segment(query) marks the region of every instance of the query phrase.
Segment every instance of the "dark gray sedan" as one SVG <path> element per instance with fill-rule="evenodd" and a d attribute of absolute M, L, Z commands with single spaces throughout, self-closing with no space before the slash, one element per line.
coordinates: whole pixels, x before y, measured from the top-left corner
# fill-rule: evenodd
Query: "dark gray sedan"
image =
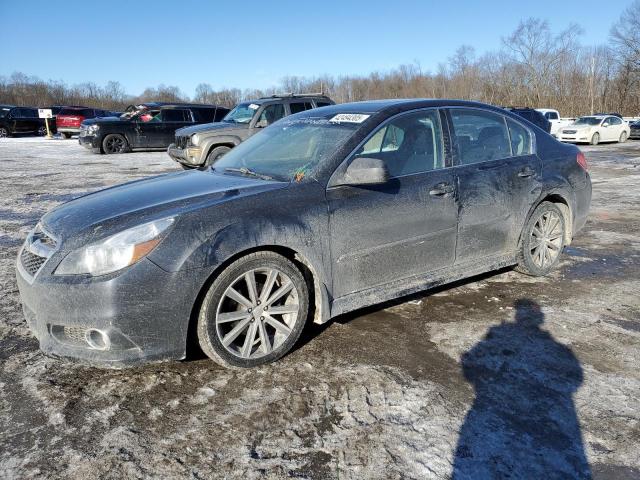
<path fill-rule="evenodd" d="M 17 278 L 26 317 L 43 351 L 109 365 L 184 357 L 189 334 L 196 335 L 204 352 L 222 365 L 248 367 L 277 360 L 293 347 L 307 322 L 322 323 L 345 312 L 509 265 L 529 275 L 544 275 L 557 265 L 561 252 L 586 221 L 591 197 L 591 185 L 584 157 L 576 146 L 561 144 L 539 128 L 504 110 L 478 103 L 447 100 L 385 100 L 323 107 L 284 118 L 233 149 L 207 170 L 175 173 L 117 186 L 69 202 L 46 214 L 27 238 L 17 260 Z"/>

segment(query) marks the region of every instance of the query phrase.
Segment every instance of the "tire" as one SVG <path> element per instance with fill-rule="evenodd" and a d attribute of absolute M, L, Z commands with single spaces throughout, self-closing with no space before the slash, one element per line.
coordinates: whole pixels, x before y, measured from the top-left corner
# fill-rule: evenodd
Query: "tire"
<path fill-rule="evenodd" d="M 103 150 L 105 154 L 120 154 L 128 152 L 128 145 L 127 141 L 125 137 L 119 134 L 109 134 L 103 139 L 102 146 Z"/>
<path fill-rule="evenodd" d="M 542 202 L 533 212 L 524 227 L 522 233 L 517 258 L 517 271 L 533 276 L 545 276 L 557 265 L 564 246 L 566 227 L 564 216 L 561 210 L 554 204 L 550 202 Z"/>
<path fill-rule="evenodd" d="M 5 127 L 0 127 L 0 138 L 7 138 L 11 136 L 9 129 Z"/>
<path fill-rule="evenodd" d="M 301 272 L 291 261 L 279 254 L 265 251 L 253 253 L 243 257 L 230 264 L 213 282 L 204 299 L 199 313 L 197 331 L 200 346 L 207 356 L 222 366 L 248 368 L 276 361 L 290 351 L 298 340 L 304 328 L 309 312 L 309 290 Z M 253 294 L 248 286 L 252 283 L 254 287 Z M 287 290 L 280 296 L 275 295 L 283 290 Z M 248 275 L 253 281 L 246 280 Z M 285 286 L 291 284 L 288 291 Z M 277 308 L 279 313 L 273 313 Z"/>
<path fill-rule="evenodd" d="M 70 139 L 72 136 L 72 134 L 70 133 L 64 132 L 60 134 L 66 139 Z"/>
<path fill-rule="evenodd" d="M 208 153 L 205 163 L 202 168 L 207 168 L 209 167 L 229 151 L 232 149 L 226 146 L 219 146 L 214 148 Z"/>
<path fill-rule="evenodd" d="M 45 126 L 42 126 L 38 128 L 37 133 L 38 136 L 46 136 L 47 132 L 47 130 Z"/>
<path fill-rule="evenodd" d="M 598 145 L 600 141 L 600 137 L 599 133 L 596 132 L 592 137 L 592 138 L 590 142 L 591 145 Z"/>
<path fill-rule="evenodd" d="M 625 143 L 627 139 L 627 134 L 626 132 L 622 132 L 619 139 L 619 143 Z"/>

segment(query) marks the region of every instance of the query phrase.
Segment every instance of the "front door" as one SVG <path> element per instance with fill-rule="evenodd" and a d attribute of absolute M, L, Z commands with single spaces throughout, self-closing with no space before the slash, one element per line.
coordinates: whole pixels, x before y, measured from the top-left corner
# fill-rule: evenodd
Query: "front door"
<path fill-rule="evenodd" d="M 330 220 L 334 299 L 376 286 L 453 265 L 456 240 L 457 210 L 453 173 L 444 154 L 442 129 L 438 110 L 431 109 L 399 115 L 386 122 L 352 155 L 348 162 L 358 157 L 371 157 L 385 160 L 391 179 L 383 185 L 328 187 L 327 194 Z"/>
<path fill-rule="evenodd" d="M 476 109 L 455 108 L 450 112 L 456 147 L 457 165 L 454 169 L 458 193 L 459 209 L 458 237 L 456 251 L 456 263 L 460 264 L 492 256 L 506 255 L 514 252 L 529 209 L 541 194 L 541 162 L 532 150 L 532 133 L 520 123 L 499 114 Z"/>

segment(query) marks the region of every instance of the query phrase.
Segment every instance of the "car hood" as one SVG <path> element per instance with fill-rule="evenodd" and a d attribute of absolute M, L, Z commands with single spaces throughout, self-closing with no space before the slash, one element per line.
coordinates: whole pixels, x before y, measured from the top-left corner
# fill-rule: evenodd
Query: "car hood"
<path fill-rule="evenodd" d="M 246 129 L 250 126 L 247 124 L 237 124 L 225 122 L 217 122 L 213 123 L 203 124 L 186 127 L 176 130 L 176 135 L 183 136 L 189 136 L 197 133 L 206 134 L 210 133 L 215 134 L 222 131 L 227 132 Z"/>
<path fill-rule="evenodd" d="M 240 197 L 289 186 L 286 182 L 267 181 L 246 177 L 220 174 L 211 170 L 173 173 L 132 182 L 91 193 L 63 204 L 46 214 L 41 221 L 43 227 L 61 242 L 75 236 L 101 237 L 157 218 L 181 214 L 218 203 L 231 201 Z"/>

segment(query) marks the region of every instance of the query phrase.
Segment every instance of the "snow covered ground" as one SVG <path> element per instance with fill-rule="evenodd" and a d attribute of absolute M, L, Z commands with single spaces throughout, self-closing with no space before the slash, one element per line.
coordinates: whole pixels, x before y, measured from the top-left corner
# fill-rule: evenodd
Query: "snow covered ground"
<path fill-rule="evenodd" d="M 349 315 L 322 327 L 310 326 L 298 349 L 278 363 L 253 370 L 225 370 L 204 358 L 118 370 L 101 370 L 42 356 L 22 317 L 13 270 L 16 253 L 26 233 L 49 208 L 91 190 L 179 169 L 164 152 L 107 156 L 90 154 L 74 140 L 0 139 L 0 478 L 190 478 L 352 478 L 362 479 L 417 478 L 640 478 L 640 142 L 584 148 L 592 173 L 594 192 L 591 219 L 564 256 L 561 267 L 548 278 L 530 278 L 506 270 Z"/>

